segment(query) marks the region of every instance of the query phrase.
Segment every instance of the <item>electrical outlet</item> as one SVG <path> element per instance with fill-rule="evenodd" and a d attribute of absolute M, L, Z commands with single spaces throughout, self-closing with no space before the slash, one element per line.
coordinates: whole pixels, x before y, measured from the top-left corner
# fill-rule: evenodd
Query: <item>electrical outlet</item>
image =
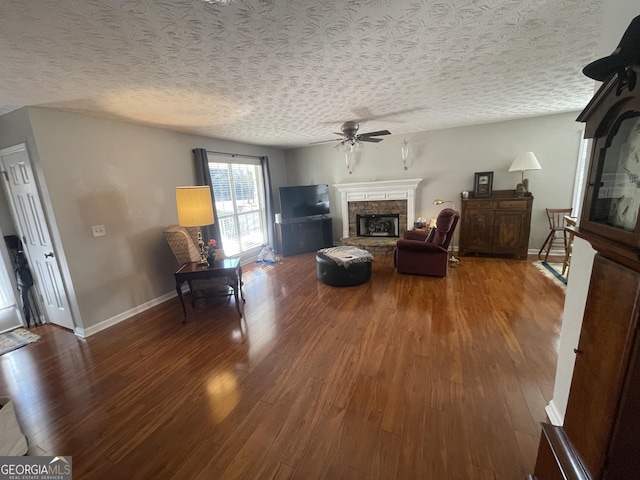
<path fill-rule="evenodd" d="M 91 227 L 93 237 L 105 236 L 106 234 L 106 229 L 104 225 L 96 225 Z"/>

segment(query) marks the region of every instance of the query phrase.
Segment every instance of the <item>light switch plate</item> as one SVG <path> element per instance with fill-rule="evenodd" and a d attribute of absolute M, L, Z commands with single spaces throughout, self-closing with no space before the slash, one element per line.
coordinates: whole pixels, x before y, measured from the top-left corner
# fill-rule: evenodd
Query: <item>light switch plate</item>
<path fill-rule="evenodd" d="M 106 229 L 104 225 L 96 225 L 91 227 L 93 237 L 105 236 L 106 234 Z"/>

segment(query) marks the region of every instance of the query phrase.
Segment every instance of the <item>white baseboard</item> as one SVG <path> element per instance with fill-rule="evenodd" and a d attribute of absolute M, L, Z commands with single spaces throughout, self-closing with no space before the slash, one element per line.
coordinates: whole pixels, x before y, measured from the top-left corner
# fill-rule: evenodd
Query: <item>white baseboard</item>
<path fill-rule="evenodd" d="M 78 337 L 85 338 L 108 328 L 146 310 L 177 296 L 177 292 L 173 291 L 162 296 L 147 302 L 99 323 L 85 329 L 84 328 L 76 327 L 74 332 Z"/>
<path fill-rule="evenodd" d="M 552 398 L 549 403 L 545 408 L 545 412 L 546 412 L 549 419 L 553 425 L 558 426 L 562 426 L 564 421 L 563 415 L 561 415 L 556 406 Z"/>

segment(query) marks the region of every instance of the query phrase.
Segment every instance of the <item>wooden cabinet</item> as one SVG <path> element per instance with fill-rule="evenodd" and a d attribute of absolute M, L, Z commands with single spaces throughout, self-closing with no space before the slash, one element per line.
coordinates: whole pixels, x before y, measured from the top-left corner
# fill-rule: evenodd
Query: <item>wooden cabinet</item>
<path fill-rule="evenodd" d="M 493 191 L 492 197 L 482 198 L 462 198 L 459 255 L 486 254 L 513 256 L 523 259 L 527 258 L 529 240 L 531 213 L 533 196 L 515 197 L 515 190 Z"/>
<path fill-rule="evenodd" d="M 598 479 L 601 475 L 615 420 L 615 413 L 619 405 L 636 332 L 640 289 L 640 273 L 605 258 L 597 254 L 594 261 L 587 302 L 576 357 L 573 377 L 564 425 L 564 429 L 583 459 L 590 472 Z M 616 302 L 611 300 L 620 297 Z"/>
<path fill-rule="evenodd" d="M 312 252 L 322 248 L 330 247 L 333 245 L 332 226 L 332 222 L 330 218 L 322 218 L 320 219 L 308 219 L 276 224 L 276 239 L 278 252 L 284 256 L 293 255 L 303 253 Z"/>
<path fill-rule="evenodd" d="M 640 273 L 605 258 L 597 254 L 594 262 L 580 338 L 577 350 L 573 377 L 564 425 L 564 429 L 592 475 L 596 478 L 601 477 L 616 418 L 615 414 L 624 395 L 624 384 L 636 335 L 640 287 Z"/>
<path fill-rule="evenodd" d="M 640 309 L 640 273 L 599 254 L 595 257 L 579 342 L 575 350 L 576 358 L 563 429 L 564 441 L 556 441 L 553 436 L 543 435 L 534 474 L 538 480 L 555 479 L 558 471 L 572 479 L 573 466 L 583 466 L 593 479 L 627 479 L 640 477 L 640 459 L 635 451 L 640 440 L 640 418 L 637 414 L 640 404 L 640 360 L 638 356 L 638 316 Z M 572 457 L 576 460 L 563 465 L 548 461 L 550 449 L 557 459 Z"/>

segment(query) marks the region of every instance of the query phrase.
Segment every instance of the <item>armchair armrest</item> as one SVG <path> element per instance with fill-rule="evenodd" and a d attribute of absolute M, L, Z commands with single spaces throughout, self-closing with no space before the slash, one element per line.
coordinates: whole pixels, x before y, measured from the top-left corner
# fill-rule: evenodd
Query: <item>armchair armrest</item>
<path fill-rule="evenodd" d="M 397 241 L 397 246 L 398 250 L 412 251 L 416 252 L 429 253 L 445 253 L 446 255 L 447 250 L 436 244 L 430 243 L 424 241 L 412 240 L 401 239 Z"/>
<path fill-rule="evenodd" d="M 425 231 L 419 230 L 406 230 L 403 234 L 403 239 L 408 240 L 422 241 L 424 242 L 428 236 L 430 232 L 430 230 Z"/>

